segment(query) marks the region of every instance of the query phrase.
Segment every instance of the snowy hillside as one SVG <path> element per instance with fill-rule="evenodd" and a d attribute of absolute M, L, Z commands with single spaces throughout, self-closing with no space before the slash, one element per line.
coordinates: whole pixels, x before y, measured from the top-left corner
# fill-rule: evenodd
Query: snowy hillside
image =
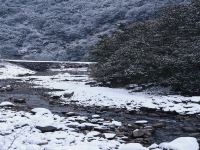
<path fill-rule="evenodd" d="M 175 1 L 167 0 L 74 0 L 31 0 L 33 1 L 25 0 L 0 0 L 0 56 L 3 58 L 18 58 L 20 57 L 28 59 L 30 58 L 40 60 L 77 60 L 82 58 L 89 46 L 96 42 L 99 36 L 103 34 L 108 33 L 115 29 L 120 24 L 129 21 L 148 19 L 154 16 L 154 12 L 160 7 L 172 3 L 181 3 L 185 0 L 173 0 Z"/>

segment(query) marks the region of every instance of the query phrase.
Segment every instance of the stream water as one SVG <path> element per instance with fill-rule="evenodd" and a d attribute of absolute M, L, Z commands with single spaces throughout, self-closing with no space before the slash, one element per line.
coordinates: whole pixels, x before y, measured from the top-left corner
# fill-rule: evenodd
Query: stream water
<path fill-rule="evenodd" d="M 0 83 L 1 86 L 10 85 L 14 88 L 12 91 L 2 92 L 0 94 L 0 102 L 5 101 L 14 101 L 14 99 L 18 99 L 23 98 L 26 100 L 26 104 L 17 104 L 16 110 L 21 110 L 28 111 L 33 108 L 40 107 L 46 108 L 59 115 L 66 116 L 66 112 L 74 112 L 80 115 L 91 117 L 94 114 L 99 114 L 102 118 L 111 119 L 122 122 L 123 125 L 119 133 L 118 129 L 112 129 L 117 135 L 123 134 L 128 136 L 127 142 L 138 141 L 138 140 L 142 143 L 147 145 L 154 142 L 159 143 L 166 141 L 171 141 L 178 137 L 189 136 L 195 137 L 200 141 L 200 119 L 199 115 L 180 115 L 175 113 L 171 113 L 146 109 L 139 111 L 130 111 L 123 109 L 117 109 L 105 107 L 89 106 L 85 107 L 71 103 L 72 104 L 63 104 L 59 102 L 51 103 L 50 100 L 52 100 L 51 96 L 45 93 L 52 91 L 50 89 L 40 88 L 34 88 L 33 85 L 29 84 L 26 82 L 21 82 L 20 80 L 9 79 L 5 80 L 1 80 Z M 53 73 L 46 70 L 50 67 L 56 68 L 60 66 L 57 64 L 42 63 L 38 64 L 31 63 L 27 64 L 19 63 L 28 68 L 39 71 L 36 75 L 43 75 Z M 131 132 L 136 128 L 140 127 L 143 126 L 150 126 L 155 130 L 149 137 L 136 139 L 131 136 Z M 145 120 L 149 122 L 144 125 L 135 125 L 136 120 Z M 83 67 L 87 64 L 81 65 L 75 67 Z M 73 63 L 69 65 L 74 65 Z"/>

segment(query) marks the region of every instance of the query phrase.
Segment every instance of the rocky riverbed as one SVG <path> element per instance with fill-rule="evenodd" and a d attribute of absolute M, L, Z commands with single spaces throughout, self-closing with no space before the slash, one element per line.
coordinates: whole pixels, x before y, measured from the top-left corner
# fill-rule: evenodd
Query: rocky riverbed
<path fill-rule="evenodd" d="M 3 123 L 11 121 L 9 125 L 13 128 L 6 127 L 6 124 L 2 125 L 6 130 L 0 130 L 1 137 L 12 139 L 13 135 L 18 133 L 20 129 L 32 131 L 28 134 L 23 134 L 22 140 L 19 138 L 9 141 L 4 141 L 3 145 L 18 148 L 23 142 L 31 144 L 39 149 L 46 148 L 52 148 L 56 146 L 55 140 L 61 147 L 69 144 L 80 145 L 85 141 L 90 142 L 97 146 L 98 141 L 104 141 L 105 147 L 99 146 L 102 149 L 120 149 L 121 144 L 134 143 L 140 143 L 144 146 L 148 147 L 154 143 L 160 143 L 173 140 L 179 137 L 195 137 L 199 143 L 200 141 L 200 117 L 197 112 L 193 114 L 189 113 L 180 113 L 173 111 L 164 111 L 160 109 L 142 106 L 136 109 L 130 109 L 130 107 L 117 107 L 102 105 L 87 105 L 82 105 L 79 99 L 75 99 L 77 94 L 83 94 L 81 93 L 77 93 L 77 89 L 66 91 L 66 88 L 59 87 L 55 85 L 55 88 L 48 87 L 45 81 L 47 77 L 51 77 L 51 81 L 58 80 L 60 73 L 70 76 L 70 78 L 64 78 L 61 76 L 60 82 L 71 82 L 75 83 L 80 82 L 85 84 L 93 82 L 93 80 L 89 79 L 87 74 L 89 63 L 73 63 L 31 62 L 13 62 L 24 69 L 24 67 L 32 71 L 14 75 L 12 78 L 8 72 L 3 76 L 4 72 L 2 71 L 2 77 L 0 81 L 0 94 L 1 98 L 0 101 L 1 113 L 0 122 Z M 42 139 L 40 135 L 37 140 L 40 142 L 27 142 L 27 137 L 31 136 L 34 132 L 45 135 L 51 134 L 52 138 L 50 139 Z M 63 135 L 67 131 L 71 136 L 72 140 L 64 141 L 65 137 L 55 138 L 55 134 Z M 196 102 L 191 104 L 187 101 L 189 109 L 194 104 L 198 104 L 197 97 L 195 97 Z M 124 106 L 134 105 L 131 101 L 130 103 Z M 79 137 L 79 140 L 74 140 L 75 137 Z M 38 82 L 45 83 L 39 85 Z M 20 125 L 16 122 L 21 121 Z M 158 144 L 155 149 L 159 147 Z M 32 141 L 36 140 L 35 137 Z M 160 150 L 162 147 L 161 143 Z"/>

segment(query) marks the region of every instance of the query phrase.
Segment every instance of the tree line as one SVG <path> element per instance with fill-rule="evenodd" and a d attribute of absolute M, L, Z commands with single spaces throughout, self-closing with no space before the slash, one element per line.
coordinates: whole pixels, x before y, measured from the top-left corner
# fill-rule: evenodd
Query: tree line
<path fill-rule="evenodd" d="M 104 36 L 96 45 L 91 48 L 90 53 L 90 59 L 97 62 L 97 63 L 92 69 L 91 75 L 98 81 L 104 83 L 108 83 L 113 86 L 122 86 L 133 83 L 134 84 L 147 84 L 152 83 L 152 85 L 158 85 L 170 87 L 174 91 L 181 92 L 182 94 L 193 95 L 200 95 L 200 0 L 194 0 L 189 4 L 175 5 L 162 8 L 159 12 L 159 16 L 157 19 L 140 22 L 136 22 L 128 24 L 123 24 L 119 26 L 119 29 L 110 36 L 108 35 Z"/>

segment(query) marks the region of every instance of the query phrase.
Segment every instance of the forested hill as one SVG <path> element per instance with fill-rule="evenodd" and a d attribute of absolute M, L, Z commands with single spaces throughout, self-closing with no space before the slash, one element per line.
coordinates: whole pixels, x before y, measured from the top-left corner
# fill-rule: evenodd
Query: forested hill
<path fill-rule="evenodd" d="M 117 25 L 128 21 L 143 20 L 154 17 L 155 10 L 162 6 L 173 3 L 183 3 L 185 0 L 109 0 L 0 0 L 0 54 L 1 58 L 16 58 L 42 60 L 80 60 L 87 51 L 88 47 L 94 44 L 98 39 L 96 38 L 103 34 L 108 33 L 116 29 Z"/>

